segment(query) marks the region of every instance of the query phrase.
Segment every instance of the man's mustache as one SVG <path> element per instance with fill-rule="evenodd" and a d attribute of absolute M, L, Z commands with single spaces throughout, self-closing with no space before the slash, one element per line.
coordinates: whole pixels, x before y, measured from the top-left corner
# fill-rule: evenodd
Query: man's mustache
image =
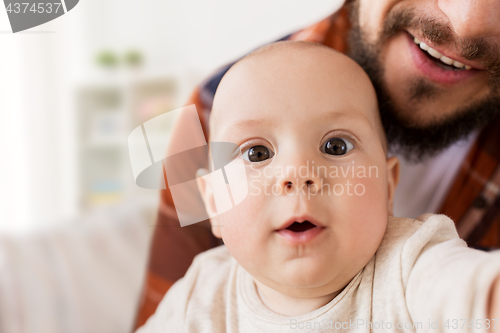
<path fill-rule="evenodd" d="M 487 38 L 481 38 L 471 39 L 458 37 L 447 22 L 442 22 L 435 18 L 426 17 L 412 8 L 390 12 L 386 19 L 379 39 L 382 43 L 400 31 L 410 28 L 419 31 L 422 37 L 427 39 L 435 45 L 454 44 L 460 56 L 468 60 L 477 60 L 491 75 L 490 81 L 500 88 L 500 45 L 497 43 L 493 43 Z"/>

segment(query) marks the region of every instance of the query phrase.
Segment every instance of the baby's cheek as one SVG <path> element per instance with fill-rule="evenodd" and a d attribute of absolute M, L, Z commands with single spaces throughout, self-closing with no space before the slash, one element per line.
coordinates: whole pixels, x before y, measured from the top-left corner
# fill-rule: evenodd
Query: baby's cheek
<path fill-rule="evenodd" d="M 331 213 L 334 220 L 334 227 L 337 233 L 341 236 L 343 245 L 341 250 L 344 255 L 360 259 L 360 261 L 365 261 L 371 257 L 378 247 L 385 230 L 387 218 L 387 208 L 386 193 L 383 180 L 377 177 L 352 177 L 348 179 L 351 190 L 344 192 L 342 196 L 332 197 Z M 347 179 L 343 179 L 343 183 L 347 184 Z"/>
<path fill-rule="evenodd" d="M 364 179 L 358 179 L 357 182 L 364 190 L 363 194 L 354 196 L 355 203 L 351 208 L 355 216 L 353 225 L 356 229 L 357 239 L 366 242 L 367 247 L 377 247 L 385 231 L 387 220 L 387 191 L 383 180 L 379 178 L 368 178 Z"/>
<path fill-rule="evenodd" d="M 221 230 L 223 241 L 229 248 L 233 246 L 237 247 L 239 252 L 252 251 L 258 249 L 264 235 L 266 231 L 263 225 L 264 218 L 263 213 L 265 210 L 263 206 L 262 197 L 254 196 L 249 195 L 239 204 L 220 216 L 223 226 Z"/>
<path fill-rule="evenodd" d="M 224 243 L 237 262 L 249 272 L 254 273 L 265 268 L 265 264 L 268 251 L 267 250 L 268 245 L 263 238 L 267 231 L 262 229 L 259 225 L 258 214 L 252 213 L 253 210 L 244 209 L 244 202 L 240 206 L 225 214 L 228 219 L 225 223 L 225 227 L 221 230 Z"/>

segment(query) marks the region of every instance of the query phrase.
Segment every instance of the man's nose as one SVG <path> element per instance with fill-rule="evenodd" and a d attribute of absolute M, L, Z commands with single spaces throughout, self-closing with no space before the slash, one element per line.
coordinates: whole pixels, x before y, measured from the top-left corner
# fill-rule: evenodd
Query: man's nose
<path fill-rule="evenodd" d="M 438 0 L 438 5 L 442 12 L 447 16 L 451 23 L 452 28 L 457 35 L 462 38 L 478 38 L 494 36 L 500 37 L 500 0 Z"/>

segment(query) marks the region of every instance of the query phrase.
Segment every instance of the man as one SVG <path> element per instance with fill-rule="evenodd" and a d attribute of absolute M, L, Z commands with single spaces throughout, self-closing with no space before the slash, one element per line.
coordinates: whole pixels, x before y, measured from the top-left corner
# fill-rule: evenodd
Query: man
<path fill-rule="evenodd" d="M 401 183 L 396 194 L 395 215 L 415 217 L 425 212 L 444 213 L 453 219 L 462 238 L 466 239 L 470 246 L 487 248 L 500 247 L 500 120 L 498 116 L 500 109 L 500 23 L 496 22 L 500 14 L 500 1 L 490 0 L 477 1 L 469 0 L 422 0 L 348 0 L 338 12 L 315 25 L 285 37 L 284 40 L 306 40 L 321 43 L 348 54 L 366 70 L 376 87 L 383 121 L 392 151 L 402 159 Z M 200 223 L 180 228 L 169 189 L 162 192 L 162 202 L 154 237 L 146 283 L 136 325 L 141 326 L 154 311 L 169 287 L 185 273 L 195 255 L 218 244 L 206 224 Z M 205 134 L 213 96 L 219 82 L 230 64 L 204 82 L 194 93 L 188 104 L 196 104 Z"/>

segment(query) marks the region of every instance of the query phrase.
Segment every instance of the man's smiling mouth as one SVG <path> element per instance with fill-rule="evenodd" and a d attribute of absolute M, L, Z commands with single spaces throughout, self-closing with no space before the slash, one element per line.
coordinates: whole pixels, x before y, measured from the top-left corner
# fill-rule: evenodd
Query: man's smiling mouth
<path fill-rule="evenodd" d="M 442 64 L 446 65 L 448 66 L 443 68 L 446 69 L 458 69 L 462 70 L 463 69 L 468 70 L 472 69 L 472 67 L 459 62 L 452 59 L 443 55 L 436 50 L 432 48 L 416 37 L 412 36 L 415 43 L 416 44 L 424 51 L 435 59 L 439 60 Z"/>
<path fill-rule="evenodd" d="M 409 53 L 417 69 L 429 79 L 435 82 L 446 86 L 460 83 L 475 76 L 483 71 L 444 55 L 442 53 L 431 47 L 417 37 L 416 41 L 414 36 L 408 32 L 404 32 L 403 36 L 409 47 Z"/>

